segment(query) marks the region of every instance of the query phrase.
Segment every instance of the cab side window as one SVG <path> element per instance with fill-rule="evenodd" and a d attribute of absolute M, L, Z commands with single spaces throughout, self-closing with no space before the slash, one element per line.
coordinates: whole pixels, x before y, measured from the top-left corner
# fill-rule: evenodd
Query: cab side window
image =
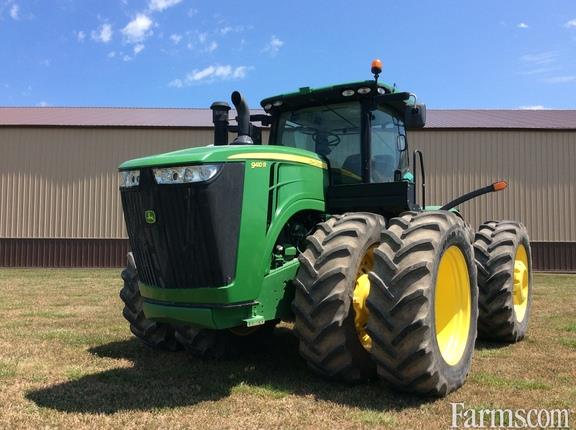
<path fill-rule="evenodd" d="M 394 181 L 394 171 L 402 168 L 401 163 L 402 154 L 399 150 L 405 135 L 404 125 L 400 119 L 383 110 L 374 110 L 371 114 L 371 151 L 372 155 L 371 176 L 371 182 L 378 183 Z"/>

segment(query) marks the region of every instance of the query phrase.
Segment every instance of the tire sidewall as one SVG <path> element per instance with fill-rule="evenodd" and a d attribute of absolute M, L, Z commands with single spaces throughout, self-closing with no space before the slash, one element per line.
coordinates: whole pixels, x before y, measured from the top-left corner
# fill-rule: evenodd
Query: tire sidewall
<path fill-rule="evenodd" d="M 466 230 L 458 225 L 454 225 L 446 232 L 438 246 L 438 251 L 434 259 L 433 268 L 432 284 L 430 290 L 431 318 L 430 325 L 432 333 L 431 340 L 432 352 L 442 375 L 444 375 L 449 385 L 460 384 L 469 372 L 471 366 L 476 337 L 478 310 L 478 298 L 477 275 L 473 250 Z M 460 361 L 455 365 L 449 365 L 442 356 L 437 341 L 437 335 L 435 323 L 435 298 L 437 275 L 440 261 L 446 250 L 452 246 L 457 246 L 463 254 L 467 265 L 468 271 L 470 289 L 471 307 L 471 318 L 466 347 Z"/>

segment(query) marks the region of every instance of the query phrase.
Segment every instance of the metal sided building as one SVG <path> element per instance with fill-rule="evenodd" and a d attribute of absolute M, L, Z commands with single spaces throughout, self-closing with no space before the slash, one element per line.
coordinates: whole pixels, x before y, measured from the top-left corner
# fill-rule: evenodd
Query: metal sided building
<path fill-rule="evenodd" d="M 128 247 L 119 197 L 117 166 L 124 160 L 145 155 L 212 143 L 211 112 L 207 109 L 40 108 L 0 108 L 0 267 L 114 267 L 123 265 Z M 521 220 L 528 227 L 533 243 L 533 257 L 535 270 L 576 272 L 576 110 L 429 110 L 427 128 L 409 133 L 410 150 L 422 149 L 425 157 L 427 182 L 426 201 L 431 204 L 445 202 L 460 194 L 500 179 L 509 180 L 509 189 L 503 192 L 488 195 L 464 204 L 460 207 L 466 219 L 476 227 L 484 220 L 507 218 Z"/>

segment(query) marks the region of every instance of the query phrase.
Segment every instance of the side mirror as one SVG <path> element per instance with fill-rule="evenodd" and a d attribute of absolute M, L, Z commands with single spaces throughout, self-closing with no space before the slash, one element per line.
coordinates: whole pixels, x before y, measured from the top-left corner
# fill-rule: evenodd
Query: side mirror
<path fill-rule="evenodd" d="M 405 111 L 405 116 L 404 120 L 406 128 L 410 129 L 423 128 L 426 122 L 426 105 L 422 104 L 417 104 L 414 106 L 408 106 Z"/>

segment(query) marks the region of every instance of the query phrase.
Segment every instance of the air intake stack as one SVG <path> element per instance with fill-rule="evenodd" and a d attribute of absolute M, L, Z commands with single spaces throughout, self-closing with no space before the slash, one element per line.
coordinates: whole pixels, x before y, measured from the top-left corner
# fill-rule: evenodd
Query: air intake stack
<path fill-rule="evenodd" d="M 219 146 L 228 145 L 228 113 L 231 109 L 227 102 L 215 102 L 209 107 L 212 111 L 212 116 L 214 127 L 214 145 Z"/>

